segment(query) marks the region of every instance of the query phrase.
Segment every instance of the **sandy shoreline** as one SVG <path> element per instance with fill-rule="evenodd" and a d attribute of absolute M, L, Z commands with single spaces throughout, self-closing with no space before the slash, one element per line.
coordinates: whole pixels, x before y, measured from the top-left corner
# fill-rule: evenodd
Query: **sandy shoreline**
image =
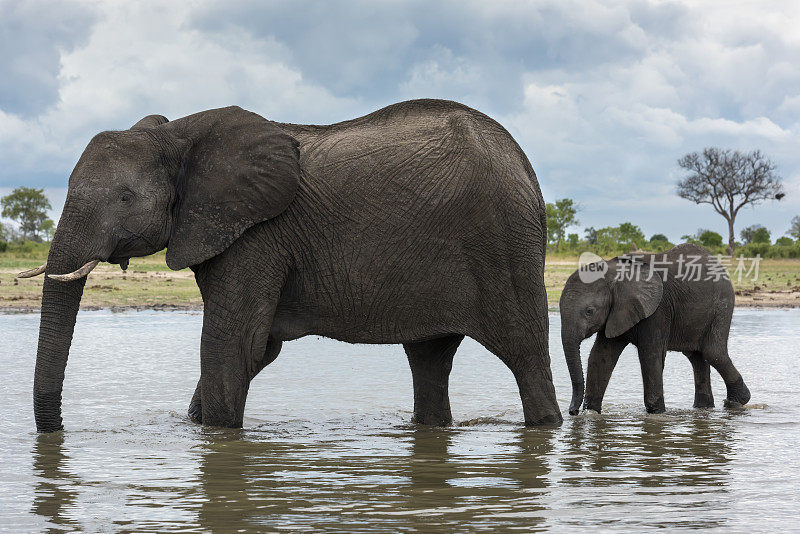
<path fill-rule="evenodd" d="M 203 311 L 203 304 L 165 304 L 129 305 L 111 305 L 107 306 L 87 305 L 80 305 L 80 311 L 107 311 L 116 312 L 139 311 L 161 311 L 165 312 L 178 311 Z M 743 302 L 739 302 L 738 296 L 735 309 L 789 309 L 800 308 L 800 293 L 792 293 L 791 298 L 775 297 L 768 294 L 748 298 Z M 0 315 L 10 314 L 40 313 L 41 306 L 13 306 L 0 302 Z M 558 302 L 548 302 L 548 311 L 558 311 Z"/>
<path fill-rule="evenodd" d="M 162 311 L 166 312 L 177 311 L 203 311 L 202 305 L 198 306 L 194 305 L 171 305 L 167 304 L 161 305 L 155 305 L 141 305 L 99 306 L 81 306 L 79 311 L 108 311 L 115 312 L 142 311 Z M 9 314 L 17 314 L 38 313 L 42 310 L 40 307 L 32 306 L 15 307 L 11 306 L 0 306 L 0 315 Z"/>

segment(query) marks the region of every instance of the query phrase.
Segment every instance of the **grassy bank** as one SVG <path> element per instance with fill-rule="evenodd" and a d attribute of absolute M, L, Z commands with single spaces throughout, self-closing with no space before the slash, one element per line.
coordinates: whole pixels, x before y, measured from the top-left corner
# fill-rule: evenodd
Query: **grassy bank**
<path fill-rule="evenodd" d="M 191 270 L 171 271 L 165 264 L 165 252 L 153 256 L 132 259 L 126 272 L 121 271 L 120 266 L 101 264 L 89 275 L 81 304 L 83 309 L 111 308 L 201 308 L 202 301 Z M 24 250 L 12 249 L 0 255 L 0 309 L 25 310 L 34 310 L 40 307 L 43 276 L 27 279 L 15 279 L 17 272 L 38 266 L 46 260 L 47 246 L 38 244 Z"/>
<path fill-rule="evenodd" d="M 113 308 L 170 308 L 197 309 L 203 305 L 191 270 L 172 271 L 166 266 L 164 251 L 153 256 L 132 259 L 126 273 L 117 266 L 102 264 L 89 275 L 82 302 L 82 309 Z M 737 295 L 737 306 L 800 306 L 800 259 L 763 259 L 759 267 L 759 276 L 756 283 L 749 279 L 733 280 Z M 45 244 L 27 243 L 23 246 L 15 245 L 0 255 L 0 310 L 37 310 L 40 305 L 43 276 L 29 279 L 15 279 L 17 272 L 38 266 L 45 261 L 48 248 Z M 545 280 L 550 306 L 557 306 L 565 280 L 577 267 L 577 257 L 550 255 L 547 260 Z"/>

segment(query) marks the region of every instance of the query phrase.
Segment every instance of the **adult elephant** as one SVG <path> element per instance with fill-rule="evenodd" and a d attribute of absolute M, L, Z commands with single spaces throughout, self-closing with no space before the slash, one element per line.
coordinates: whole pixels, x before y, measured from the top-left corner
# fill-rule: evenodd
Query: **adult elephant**
<path fill-rule="evenodd" d="M 725 269 L 716 258 L 697 245 L 682 244 L 661 254 L 633 254 L 591 264 L 572 274 L 566 282 L 560 301 L 562 343 L 573 386 L 573 392 L 569 413 L 576 416 L 583 400 L 584 408 L 599 412 L 610 377 L 621 353 L 628 344 L 634 344 L 638 349 L 644 388 L 644 404 L 649 413 L 665 412 L 663 388 L 663 369 L 667 350 L 682 351 L 689 359 L 694 370 L 695 392 L 694 408 L 709 408 L 714 406 L 710 380 L 710 366 L 714 367 L 725 381 L 727 390 L 726 407 L 740 407 L 750 400 L 750 392 L 728 354 L 728 339 L 734 304 L 734 290 Z M 589 358 L 585 392 L 580 356 L 580 342 L 597 333 Z"/>
<path fill-rule="evenodd" d="M 519 386 L 526 425 L 561 423 L 549 366 L 547 305 L 543 274 L 546 235 L 545 208 L 534 171 L 519 146 L 502 126 L 487 116 L 454 101 L 418 100 L 395 104 L 359 118 L 327 126 L 280 124 L 237 107 L 208 110 L 173 121 L 157 115 L 146 116 L 129 130 L 100 133 L 91 140 L 70 177 L 66 202 L 45 266 L 22 274 L 29 276 L 46 270 L 34 388 L 35 421 L 40 432 L 61 429 L 61 392 L 67 358 L 86 275 L 101 261 L 127 265 L 129 258 L 167 249 L 166 262 L 171 269 L 192 268 L 204 301 L 200 380 L 190 406 L 191 418 L 206 425 L 241 427 L 248 387 L 255 374 L 277 357 L 282 342 L 314 334 L 354 343 L 402 343 L 408 356 L 414 383 L 414 422 L 441 426 L 452 421 L 447 390 L 453 355 L 465 334 L 476 339 L 509 366 Z"/>

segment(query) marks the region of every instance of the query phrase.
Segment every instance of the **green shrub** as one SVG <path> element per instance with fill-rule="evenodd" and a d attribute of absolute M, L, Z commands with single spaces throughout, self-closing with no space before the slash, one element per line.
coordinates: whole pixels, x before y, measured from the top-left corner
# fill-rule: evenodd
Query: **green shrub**
<path fill-rule="evenodd" d="M 754 257 L 758 255 L 763 258 L 800 258 L 800 244 L 794 243 L 789 244 L 785 241 L 782 241 L 782 244 L 771 245 L 767 243 L 751 243 L 735 249 L 734 256 Z"/>
<path fill-rule="evenodd" d="M 570 249 L 576 250 L 579 246 L 580 242 L 578 234 L 574 233 L 570 233 L 567 237 L 566 243 Z"/>
<path fill-rule="evenodd" d="M 655 252 L 659 253 L 670 249 L 674 247 L 675 245 L 665 239 L 652 239 L 647 243 L 645 244 L 644 249 L 649 252 Z"/>
<path fill-rule="evenodd" d="M 769 243 L 771 242 L 769 230 L 760 224 L 756 224 L 747 227 L 741 230 L 740 235 L 746 244 L 753 243 Z"/>
<path fill-rule="evenodd" d="M 721 247 L 723 242 L 723 239 L 721 235 L 717 233 L 710 230 L 706 230 L 698 235 L 698 240 L 701 245 L 709 249 L 715 249 Z"/>
<path fill-rule="evenodd" d="M 767 257 L 767 255 L 770 251 L 771 247 L 770 243 L 755 243 L 751 242 L 739 248 L 734 251 L 734 256 L 754 257 L 756 256 Z"/>

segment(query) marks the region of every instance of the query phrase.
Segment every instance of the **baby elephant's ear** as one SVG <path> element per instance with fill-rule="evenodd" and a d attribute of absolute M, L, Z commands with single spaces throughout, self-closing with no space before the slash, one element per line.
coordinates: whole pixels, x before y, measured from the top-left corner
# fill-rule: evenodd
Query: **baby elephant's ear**
<path fill-rule="evenodd" d="M 205 261 L 221 253 L 250 227 L 274 217 L 283 212 L 294 199 L 300 181 L 299 143 L 275 124 L 256 114 L 234 106 L 203 112 L 173 121 L 164 127 L 170 130 L 182 152 L 182 169 L 175 183 L 176 202 L 173 212 L 173 224 L 168 245 L 166 260 L 169 267 L 176 270 Z"/>
<path fill-rule="evenodd" d="M 626 259 L 613 260 L 616 268 L 609 269 L 609 276 L 616 277 L 611 283 L 612 303 L 605 329 L 605 337 L 612 338 L 621 335 L 640 321 L 648 317 L 654 313 L 660 304 L 663 294 L 663 282 L 660 276 L 651 269 L 645 262 Z"/>

